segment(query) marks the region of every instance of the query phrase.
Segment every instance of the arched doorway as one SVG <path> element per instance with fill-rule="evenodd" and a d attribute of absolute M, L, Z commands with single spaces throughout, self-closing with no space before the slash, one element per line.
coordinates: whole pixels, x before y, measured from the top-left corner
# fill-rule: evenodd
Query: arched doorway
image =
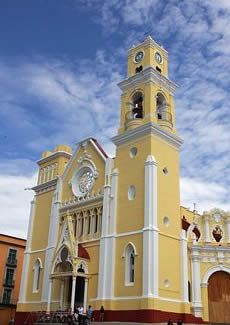
<path fill-rule="evenodd" d="M 230 274 L 222 271 L 214 272 L 210 277 L 208 281 L 208 291 L 209 311 L 209 321 L 212 323 L 230 323 Z"/>

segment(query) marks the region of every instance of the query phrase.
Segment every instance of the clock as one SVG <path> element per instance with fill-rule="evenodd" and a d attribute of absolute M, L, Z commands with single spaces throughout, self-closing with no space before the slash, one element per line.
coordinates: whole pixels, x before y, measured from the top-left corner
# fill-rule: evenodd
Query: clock
<path fill-rule="evenodd" d="M 135 62 L 138 63 L 143 59 L 144 55 L 143 51 L 141 51 L 137 52 L 137 54 L 135 56 Z"/>
<path fill-rule="evenodd" d="M 155 53 L 155 58 L 158 63 L 161 64 L 162 64 L 163 60 L 161 54 L 158 52 Z"/>

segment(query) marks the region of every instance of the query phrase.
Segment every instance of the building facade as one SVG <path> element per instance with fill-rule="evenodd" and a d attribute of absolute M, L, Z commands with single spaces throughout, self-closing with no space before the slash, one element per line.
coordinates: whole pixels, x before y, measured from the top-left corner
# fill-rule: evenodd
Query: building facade
<path fill-rule="evenodd" d="M 23 261 L 24 252 L 26 244 L 26 240 L 2 234 L 0 234 L 0 256 L 1 260 L 0 275 L 0 293 L 1 297 L 0 304 L 0 325 L 8 325 L 10 318 L 15 316 L 16 309 L 16 305 L 18 300 L 20 283 Z"/>
<path fill-rule="evenodd" d="M 111 139 L 117 148 L 115 158 L 109 158 L 94 138 L 89 138 L 79 142 L 74 153 L 66 146 L 55 147 L 54 152 L 44 152 L 38 163 L 39 167 L 38 184 L 34 187 L 35 195 L 32 201 L 27 244 L 25 253 L 19 303 L 17 309 L 19 319 L 23 318 L 31 311 L 43 310 L 49 312 L 53 310 L 72 308 L 81 303 L 86 311 L 86 305 L 91 304 L 94 310 L 99 310 L 102 304 L 106 311 L 105 316 L 108 321 L 162 322 L 172 318 L 181 318 L 184 322 L 199 323 L 210 321 L 230 322 L 230 316 L 225 312 L 223 317 L 220 311 L 225 309 L 230 300 L 230 214 L 217 210 L 211 210 L 201 216 L 180 206 L 179 169 L 179 150 L 183 142 L 177 133 L 175 123 L 174 95 L 177 85 L 168 78 L 168 52 L 150 37 L 128 51 L 128 71 L 127 78 L 118 84 L 122 92 L 121 99 L 120 122 L 118 134 Z M 218 282 L 220 291 L 217 295 L 215 289 Z"/>

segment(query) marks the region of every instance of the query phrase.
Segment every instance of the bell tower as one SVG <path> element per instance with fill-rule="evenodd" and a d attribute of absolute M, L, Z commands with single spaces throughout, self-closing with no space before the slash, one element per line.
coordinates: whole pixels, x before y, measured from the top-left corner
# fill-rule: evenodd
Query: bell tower
<path fill-rule="evenodd" d="M 179 149 L 183 141 L 177 134 L 175 124 L 174 93 L 177 87 L 168 77 L 168 56 L 167 51 L 149 36 L 143 42 L 128 51 L 128 71 L 127 78 L 118 84 L 122 91 L 121 102 L 120 125 L 118 133 L 112 140 L 116 147 L 116 157 L 114 163 L 114 167 L 119 175 L 118 187 L 116 229 L 117 237 L 122 236 L 122 242 L 117 240 L 116 253 L 121 257 L 124 250 L 124 245 L 131 243 L 137 252 L 134 256 L 134 279 L 142 279 L 142 283 L 134 280 L 131 288 L 126 284 L 119 289 L 119 277 L 115 281 L 116 294 L 120 296 L 124 295 L 143 296 L 141 309 L 155 310 L 161 308 L 161 297 L 170 304 L 171 299 L 180 300 L 182 296 L 182 287 L 180 281 L 181 268 L 180 245 L 180 234 L 181 230 L 180 209 L 179 158 Z M 183 287 L 187 287 L 186 278 L 183 283 Z M 122 268 L 122 263 L 116 267 Z M 173 254 L 168 253 L 172 250 Z"/>
<path fill-rule="evenodd" d="M 131 48 L 128 53 L 128 74 L 126 79 L 119 83 L 119 86 L 122 91 L 121 110 L 121 119 L 118 134 L 120 134 L 152 121 L 156 125 L 161 127 L 170 132 L 176 133 L 175 124 L 174 102 L 173 93 L 177 87 L 175 83 L 168 79 L 168 53 L 163 47 L 159 45 L 149 36 L 144 42 Z"/>

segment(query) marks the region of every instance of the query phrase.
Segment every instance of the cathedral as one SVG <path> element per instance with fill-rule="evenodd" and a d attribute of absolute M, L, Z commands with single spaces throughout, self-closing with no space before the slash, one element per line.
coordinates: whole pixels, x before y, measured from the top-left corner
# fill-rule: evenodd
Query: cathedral
<path fill-rule="evenodd" d="M 118 84 L 121 90 L 120 123 L 117 134 L 111 139 L 116 147 L 115 157 L 109 157 L 94 137 L 85 139 L 78 143 L 74 153 L 67 145 L 58 145 L 54 150 L 44 152 L 38 163 L 39 172 L 37 184 L 33 188 L 35 194 L 31 206 L 19 301 L 17 307 L 16 324 L 20 324 L 31 312 L 44 311 L 48 314 L 59 309 L 73 311 L 76 305 L 82 305 L 85 311 L 90 304 L 96 316 L 102 305 L 105 310 L 105 321 L 152 323 L 160 323 L 180 319 L 186 323 L 230 323 L 230 214 L 215 208 L 200 215 L 180 205 L 179 151 L 183 141 L 176 131 L 174 97 L 177 86 L 168 76 L 168 52 L 149 36 L 145 40 L 128 51 L 128 66 L 127 77 Z"/>

